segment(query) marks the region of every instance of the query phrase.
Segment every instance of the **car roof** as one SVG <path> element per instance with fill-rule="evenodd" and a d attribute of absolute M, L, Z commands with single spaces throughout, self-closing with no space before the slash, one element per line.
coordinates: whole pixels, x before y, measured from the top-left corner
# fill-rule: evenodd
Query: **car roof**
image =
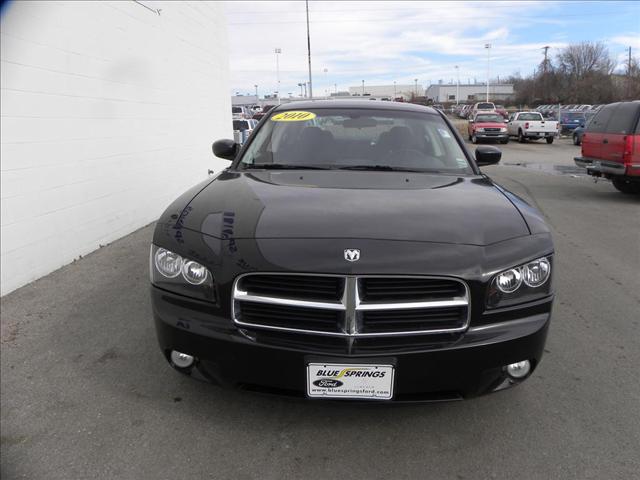
<path fill-rule="evenodd" d="M 297 101 L 281 105 L 274 108 L 273 111 L 279 111 L 313 109 L 326 109 L 330 108 L 335 109 L 358 109 L 402 111 L 409 111 L 434 114 L 439 115 L 438 111 L 433 108 L 421 105 L 402 102 L 378 102 L 374 104 L 360 100 L 352 100 L 340 99 L 338 100 Z"/>

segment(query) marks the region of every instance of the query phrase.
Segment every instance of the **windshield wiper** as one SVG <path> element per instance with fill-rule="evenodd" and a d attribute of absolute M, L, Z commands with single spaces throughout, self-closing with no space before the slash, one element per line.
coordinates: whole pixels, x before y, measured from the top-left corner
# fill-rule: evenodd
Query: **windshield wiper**
<path fill-rule="evenodd" d="M 423 172 L 427 171 L 437 173 L 437 170 L 429 170 L 415 169 L 399 167 L 395 167 L 388 165 L 353 165 L 349 166 L 342 166 L 337 169 L 344 170 L 354 170 L 387 171 L 412 172 Z"/>
<path fill-rule="evenodd" d="M 247 164 L 243 165 L 243 169 L 255 169 L 292 170 L 300 169 L 311 170 L 328 170 L 331 168 L 329 167 L 314 165 L 295 165 L 291 164 L 269 163 L 260 163 L 258 164 Z"/>

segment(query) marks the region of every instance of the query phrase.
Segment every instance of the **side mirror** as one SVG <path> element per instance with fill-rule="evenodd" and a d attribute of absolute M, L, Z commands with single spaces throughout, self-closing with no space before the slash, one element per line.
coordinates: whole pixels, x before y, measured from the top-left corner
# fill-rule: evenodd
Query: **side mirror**
<path fill-rule="evenodd" d="M 231 161 L 234 160 L 239 150 L 239 145 L 234 140 L 228 139 L 222 139 L 214 142 L 212 146 L 213 154 L 217 157 Z"/>
<path fill-rule="evenodd" d="M 474 122 L 474 120 L 473 119 L 469 119 L 468 122 L 468 123 L 473 124 Z"/>
<path fill-rule="evenodd" d="M 490 146 L 480 146 L 476 148 L 475 153 L 476 164 L 479 166 L 485 166 L 497 164 L 500 160 L 502 154 L 500 150 L 494 147 Z"/>

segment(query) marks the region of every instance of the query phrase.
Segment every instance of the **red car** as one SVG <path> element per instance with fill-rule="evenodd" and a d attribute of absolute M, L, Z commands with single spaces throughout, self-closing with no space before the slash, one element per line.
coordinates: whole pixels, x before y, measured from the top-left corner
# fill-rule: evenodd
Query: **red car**
<path fill-rule="evenodd" d="M 634 194 L 640 194 L 640 101 L 632 101 L 609 104 L 601 108 L 588 125 L 582 137 L 582 156 L 574 159 L 578 166 L 586 167 L 588 174 L 597 177 L 604 177 L 611 180 L 614 187 L 623 193 Z"/>
<path fill-rule="evenodd" d="M 482 140 L 498 141 L 503 144 L 507 144 L 509 140 L 507 129 L 503 117 L 497 113 L 492 112 L 488 113 L 479 113 L 473 118 L 468 121 L 468 133 L 469 139 L 475 144 Z"/>

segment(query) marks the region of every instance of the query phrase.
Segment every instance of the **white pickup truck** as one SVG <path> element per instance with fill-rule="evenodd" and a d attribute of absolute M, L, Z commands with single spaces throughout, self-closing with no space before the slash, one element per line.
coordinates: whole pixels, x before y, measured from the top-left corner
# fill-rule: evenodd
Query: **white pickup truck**
<path fill-rule="evenodd" d="M 507 129 L 509 136 L 513 136 L 517 137 L 519 142 L 523 143 L 528 139 L 538 139 L 545 138 L 548 144 L 553 143 L 555 137 L 558 132 L 558 121 L 545 120 L 543 116 L 538 112 L 517 112 L 510 115 L 507 122 Z"/>

